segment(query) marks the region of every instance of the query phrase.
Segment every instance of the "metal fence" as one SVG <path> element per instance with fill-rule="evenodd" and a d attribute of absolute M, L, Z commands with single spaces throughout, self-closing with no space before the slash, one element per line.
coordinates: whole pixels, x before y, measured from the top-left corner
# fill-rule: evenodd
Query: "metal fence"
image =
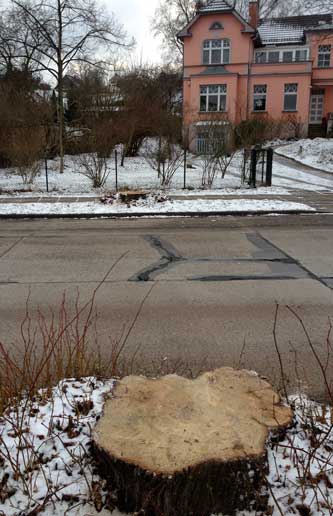
<path fill-rule="evenodd" d="M 253 187 L 260 186 L 265 186 L 269 187 L 272 186 L 273 148 L 254 148 L 252 149 L 244 149 L 243 160 L 242 183 Z"/>

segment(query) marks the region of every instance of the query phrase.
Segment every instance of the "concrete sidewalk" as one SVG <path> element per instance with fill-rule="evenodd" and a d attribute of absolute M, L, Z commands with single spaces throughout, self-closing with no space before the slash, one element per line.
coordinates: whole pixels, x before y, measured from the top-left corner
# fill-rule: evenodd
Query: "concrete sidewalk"
<path fill-rule="evenodd" d="M 265 195 L 258 193 L 250 193 L 246 195 L 228 194 L 224 194 L 216 190 L 216 194 L 194 193 L 182 193 L 182 191 L 176 194 L 172 194 L 168 195 L 168 199 L 177 201 L 182 200 L 186 201 L 199 200 L 230 200 L 240 200 L 275 200 L 279 201 L 303 203 L 315 209 L 316 211 L 324 213 L 333 213 L 333 192 L 329 191 L 317 191 L 289 190 L 289 194 L 279 194 Z M 0 194 L 0 204 L 21 204 L 44 203 L 48 204 L 63 203 L 74 203 L 97 202 L 101 199 L 102 195 L 86 195 L 64 196 L 24 196 L 2 197 Z"/>

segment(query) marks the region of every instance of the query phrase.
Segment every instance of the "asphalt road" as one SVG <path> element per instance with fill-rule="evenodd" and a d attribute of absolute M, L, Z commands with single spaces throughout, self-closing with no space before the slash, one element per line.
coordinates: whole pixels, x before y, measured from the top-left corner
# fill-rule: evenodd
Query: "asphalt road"
<path fill-rule="evenodd" d="M 106 358 L 115 342 L 121 343 L 126 339 L 124 354 L 136 371 L 152 373 L 176 370 L 189 374 L 223 365 L 241 366 L 256 370 L 276 383 L 280 382 L 279 363 L 273 336 L 274 316 L 278 302 L 277 342 L 292 391 L 299 383 L 316 397 L 324 395 L 321 373 L 300 323 L 287 307 L 296 311 L 306 326 L 312 343 L 322 359 L 326 359 L 329 319 L 332 314 L 333 260 L 333 215 L 306 215 L 289 217 L 265 217 L 186 219 L 7 221 L 0 221 L 0 340 L 7 346 L 20 341 L 20 324 L 24 317 L 28 295 L 31 315 L 38 306 L 46 315 L 59 309 L 64 291 L 70 311 L 79 291 L 81 305 L 88 300 L 97 287 L 95 305 L 98 313 L 97 334 L 102 351 Z M 333 370 L 329 361 L 328 372 Z"/>

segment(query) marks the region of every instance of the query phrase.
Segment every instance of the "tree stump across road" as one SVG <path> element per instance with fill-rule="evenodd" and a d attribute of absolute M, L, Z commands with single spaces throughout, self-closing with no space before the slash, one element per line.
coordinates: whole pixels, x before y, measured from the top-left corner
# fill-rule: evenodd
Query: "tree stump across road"
<path fill-rule="evenodd" d="M 104 414 L 96 428 L 93 448 L 101 474 L 109 481 L 110 489 L 117 494 L 118 508 L 125 512 L 140 512 L 148 516 L 203 516 L 221 513 L 231 515 L 237 510 L 260 508 L 267 502 L 266 489 L 267 460 L 266 443 L 270 431 L 284 429 L 291 424 L 293 415 L 290 409 L 281 405 L 279 396 L 274 392 L 269 384 L 251 372 L 223 368 L 213 372 L 205 373 L 194 381 L 173 374 L 156 380 L 135 376 L 129 376 L 118 382 L 111 399 L 106 402 Z"/>
<path fill-rule="evenodd" d="M 126 203 L 129 204 L 132 202 L 144 199 L 146 199 L 148 195 L 148 192 L 139 190 L 134 191 L 130 190 L 126 190 L 124 191 L 120 191 L 119 194 L 120 199 L 122 203 Z"/>

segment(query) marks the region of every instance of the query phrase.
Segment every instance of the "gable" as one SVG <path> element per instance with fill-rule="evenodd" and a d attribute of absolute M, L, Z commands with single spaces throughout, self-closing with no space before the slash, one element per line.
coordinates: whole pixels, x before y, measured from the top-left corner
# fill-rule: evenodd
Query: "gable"
<path fill-rule="evenodd" d="M 221 23 L 223 29 L 223 23 L 218 19 L 218 15 L 228 14 L 232 14 L 240 23 L 242 27 L 242 32 L 247 32 L 254 33 L 255 29 L 233 8 L 228 4 L 226 0 L 211 0 L 201 6 L 197 12 L 194 18 L 177 34 L 177 38 L 181 40 L 187 37 L 192 37 L 192 30 L 194 26 L 200 18 L 209 16 L 210 20 L 210 24 Z M 217 15 L 214 20 L 213 15 Z"/>

